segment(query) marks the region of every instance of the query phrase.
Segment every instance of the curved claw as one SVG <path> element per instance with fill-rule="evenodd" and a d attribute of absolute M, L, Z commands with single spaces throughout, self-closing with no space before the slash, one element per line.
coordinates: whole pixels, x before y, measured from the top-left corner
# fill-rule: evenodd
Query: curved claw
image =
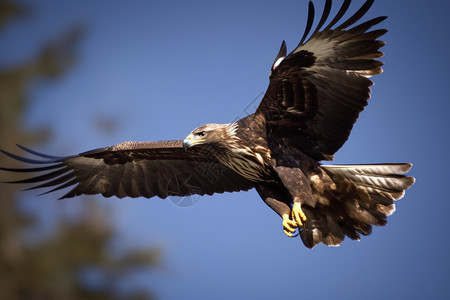
<path fill-rule="evenodd" d="M 293 221 L 290 219 L 288 214 L 285 214 L 281 217 L 283 217 L 283 223 L 282 221 L 283 229 L 284 233 L 289 237 L 293 237 L 292 231 L 293 232 L 295 232 L 295 228 L 297 227 L 297 223 L 294 221 Z"/>
<path fill-rule="evenodd" d="M 302 210 L 301 207 L 300 203 L 296 202 L 297 203 L 294 203 L 292 210 L 292 219 L 296 221 L 298 228 L 302 227 L 304 222 L 307 220 L 306 216 Z"/>

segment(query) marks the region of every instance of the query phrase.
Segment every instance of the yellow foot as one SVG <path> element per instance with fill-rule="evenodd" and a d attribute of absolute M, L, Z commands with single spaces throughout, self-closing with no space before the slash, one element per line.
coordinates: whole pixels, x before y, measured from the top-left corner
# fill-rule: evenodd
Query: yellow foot
<path fill-rule="evenodd" d="M 289 237 L 293 237 L 292 233 L 295 232 L 295 228 L 297 227 L 297 223 L 296 222 L 291 220 L 288 214 L 285 214 L 281 217 L 283 217 L 283 223 L 282 221 L 283 229 L 284 233 Z"/>
<path fill-rule="evenodd" d="M 292 219 L 295 220 L 299 229 L 303 226 L 303 221 L 304 223 L 307 219 L 306 216 L 302 210 L 301 207 L 300 203 L 296 202 L 297 203 L 294 203 L 292 210 Z"/>

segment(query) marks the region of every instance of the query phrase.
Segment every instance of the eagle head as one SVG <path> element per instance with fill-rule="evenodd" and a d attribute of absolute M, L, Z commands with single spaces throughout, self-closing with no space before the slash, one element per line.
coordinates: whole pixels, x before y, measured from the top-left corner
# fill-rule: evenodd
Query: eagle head
<path fill-rule="evenodd" d="M 219 147 L 224 146 L 231 141 L 233 141 L 237 138 L 236 135 L 237 124 L 233 123 L 227 124 L 208 124 L 202 125 L 193 130 L 183 141 L 183 146 L 186 150 L 192 147 L 202 145 L 209 145 L 215 147 Z"/>

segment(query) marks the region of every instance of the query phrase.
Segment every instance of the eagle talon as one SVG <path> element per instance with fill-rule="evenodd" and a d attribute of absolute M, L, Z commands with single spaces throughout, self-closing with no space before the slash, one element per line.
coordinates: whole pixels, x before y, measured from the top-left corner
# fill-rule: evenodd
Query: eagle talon
<path fill-rule="evenodd" d="M 289 237 L 294 237 L 292 233 L 293 232 L 295 232 L 295 228 L 297 227 L 297 223 L 294 221 L 293 221 L 290 219 L 288 214 L 285 214 L 281 217 L 283 217 L 283 223 L 282 221 L 283 229 L 284 233 Z"/>
<path fill-rule="evenodd" d="M 300 203 L 296 202 L 297 203 L 294 203 L 292 210 L 292 219 L 295 220 L 299 229 L 303 226 L 303 223 L 307 220 L 306 216 L 302 210 L 301 207 Z"/>

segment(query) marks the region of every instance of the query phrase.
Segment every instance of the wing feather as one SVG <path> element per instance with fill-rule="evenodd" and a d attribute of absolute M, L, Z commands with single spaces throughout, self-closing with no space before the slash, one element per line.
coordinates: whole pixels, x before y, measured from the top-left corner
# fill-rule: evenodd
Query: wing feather
<path fill-rule="evenodd" d="M 92 150 L 81 154 L 67 157 L 57 157 L 44 154 L 19 146 L 23 150 L 40 158 L 38 159 L 23 157 L 4 151 L 7 156 L 26 163 L 45 165 L 37 168 L 0 168 L 2 170 L 12 172 L 29 173 L 40 172 L 44 174 L 10 182 L 21 184 L 37 184 L 27 189 L 53 188 L 43 194 L 56 191 L 64 188 L 73 187 L 62 198 L 69 198 L 84 194 L 101 194 L 106 197 L 116 196 L 120 198 L 125 197 L 144 197 L 149 198 L 156 196 L 163 198 L 170 196 L 184 196 L 195 194 L 199 195 L 247 190 L 253 188 L 253 183 L 245 179 L 223 165 L 213 156 L 199 150 L 184 151 L 181 140 L 174 141 L 148 142 L 126 142 L 114 146 Z"/>
<path fill-rule="evenodd" d="M 374 1 L 368 0 L 350 17 L 336 28 L 332 29 L 343 17 L 349 8 L 351 1 L 346 0 L 330 23 L 322 30 L 331 9 L 331 1 L 326 1 L 321 19 L 313 33 L 305 43 L 303 43 L 311 28 L 314 16 L 314 8 L 310 1 L 308 21 L 305 32 L 299 44 L 271 73 L 269 87 L 256 113 L 263 114 L 266 120 L 269 134 L 268 139 L 282 137 L 287 144 L 300 150 L 318 160 L 332 160 L 334 154 L 346 141 L 360 113 L 368 103 L 372 81 L 367 78 L 381 73 L 383 63 L 377 60 L 384 55 L 379 50 L 385 43 L 376 39 L 388 32 L 383 29 L 369 30 L 387 17 L 378 17 L 349 28 L 361 19 L 371 7 Z"/>
<path fill-rule="evenodd" d="M 326 21 L 328 17 L 331 10 L 332 5 L 332 1 L 330 0 L 326 0 L 326 1 L 322 15 L 320 20 L 315 30 L 311 36 L 312 37 L 314 37 L 318 31 L 319 31 Z"/>
<path fill-rule="evenodd" d="M 352 25 L 363 17 L 374 3 L 374 0 L 367 0 L 355 14 L 353 15 L 346 21 L 336 28 L 336 30 L 339 30 L 344 29 Z"/>
<path fill-rule="evenodd" d="M 345 0 L 341 6 L 340 10 L 338 12 L 335 17 L 328 25 L 325 29 L 325 31 L 327 31 L 331 29 L 344 15 L 350 6 L 351 0 Z"/>
<path fill-rule="evenodd" d="M 308 7 L 308 15 L 307 24 L 303 35 L 299 43 L 301 46 L 308 35 L 312 27 L 312 26 L 314 19 L 315 11 L 313 3 L 310 0 Z"/>

